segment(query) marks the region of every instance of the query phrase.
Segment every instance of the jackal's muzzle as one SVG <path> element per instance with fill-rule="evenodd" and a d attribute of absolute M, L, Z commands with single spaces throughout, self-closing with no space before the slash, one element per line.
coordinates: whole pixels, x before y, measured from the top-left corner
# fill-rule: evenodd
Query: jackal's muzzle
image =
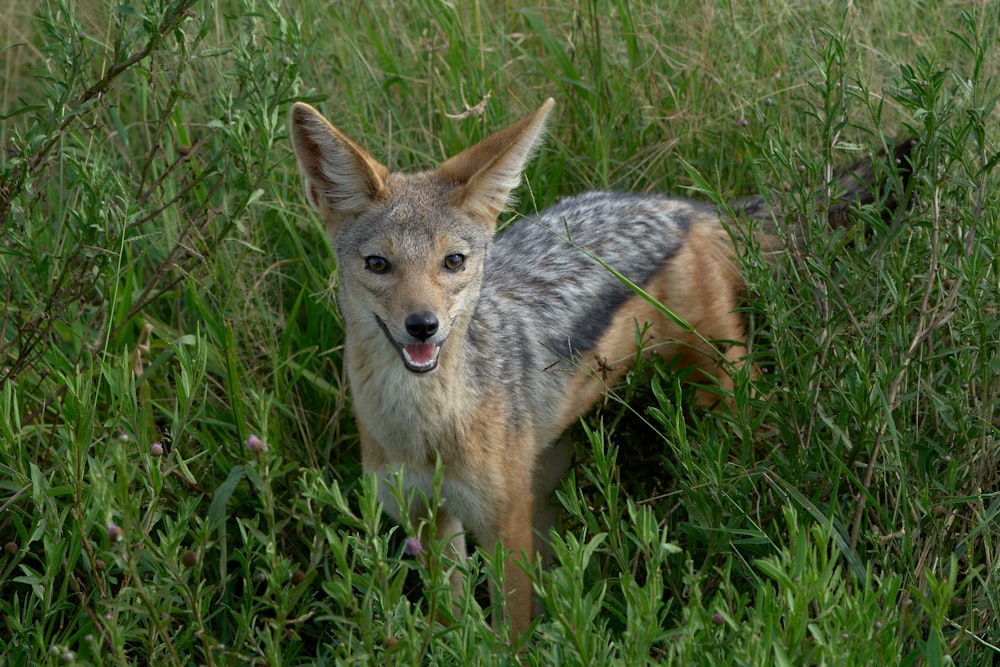
<path fill-rule="evenodd" d="M 426 373 L 432 371 L 437 367 L 442 342 L 426 342 L 437 334 L 439 327 L 438 319 L 434 313 L 424 311 L 408 315 L 404 323 L 408 335 L 421 342 L 409 343 L 402 343 L 396 340 L 383 320 L 376 315 L 377 322 L 391 344 L 395 347 L 407 369 L 415 373 Z"/>

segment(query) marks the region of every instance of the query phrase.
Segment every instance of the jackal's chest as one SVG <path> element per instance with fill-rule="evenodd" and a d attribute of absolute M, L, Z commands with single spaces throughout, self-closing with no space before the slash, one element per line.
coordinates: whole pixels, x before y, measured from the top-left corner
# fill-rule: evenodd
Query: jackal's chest
<path fill-rule="evenodd" d="M 460 437 L 459 429 L 455 417 L 440 402 L 426 400 L 420 393 L 397 389 L 390 391 L 378 388 L 362 387 L 355 391 L 355 414 L 367 432 L 384 450 L 390 461 L 411 465 L 425 465 L 433 463 L 438 454 L 453 450 Z"/>
<path fill-rule="evenodd" d="M 432 466 L 438 457 L 453 458 L 453 453 L 462 447 L 464 418 L 472 409 L 467 400 L 456 398 L 454 389 L 438 371 L 428 375 L 417 375 L 406 369 L 395 356 L 369 367 L 348 358 L 348 366 L 355 416 L 365 431 L 378 445 L 391 463 L 409 466 Z"/>

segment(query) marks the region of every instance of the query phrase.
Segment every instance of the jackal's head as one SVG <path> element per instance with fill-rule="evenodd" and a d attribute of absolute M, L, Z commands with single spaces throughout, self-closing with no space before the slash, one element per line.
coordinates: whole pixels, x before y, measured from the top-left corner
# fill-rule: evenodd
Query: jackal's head
<path fill-rule="evenodd" d="M 550 98 L 532 115 L 490 136 L 441 164 L 436 170 L 412 174 L 392 173 L 305 103 L 294 104 L 291 114 L 291 136 L 307 199 L 324 220 L 333 243 L 341 279 L 341 305 L 352 336 L 384 336 L 411 372 L 424 373 L 436 369 L 441 350 L 453 328 L 465 325 L 475 308 L 486 258 L 499 215 L 505 206 L 542 134 L 545 118 L 554 104 Z"/>

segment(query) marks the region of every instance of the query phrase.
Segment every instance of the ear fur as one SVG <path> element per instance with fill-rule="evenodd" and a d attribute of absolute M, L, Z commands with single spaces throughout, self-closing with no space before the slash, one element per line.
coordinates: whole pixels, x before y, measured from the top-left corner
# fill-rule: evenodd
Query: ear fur
<path fill-rule="evenodd" d="M 290 116 L 290 133 L 307 200 L 333 229 L 346 220 L 358 216 L 375 203 L 386 198 L 388 193 L 385 183 L 389 173 L 387 169 L 325 119 L 316 109 L 305 103 L 296 103 L 292 108 Z"/>
<path fill-rule="evenodd" d="M 555 103 L 550 97 L 534 114 L 508 127 L 493 134 L 448 160 L 439 167 L 438 174 L 445 180 L 464 185 L 459 192 L 457 204 L 473 215 L 494 223 L 497 217 L 510 200 L 510 194 L 520 183 L 523 169 L 541 141 L 547 116 Z"/>

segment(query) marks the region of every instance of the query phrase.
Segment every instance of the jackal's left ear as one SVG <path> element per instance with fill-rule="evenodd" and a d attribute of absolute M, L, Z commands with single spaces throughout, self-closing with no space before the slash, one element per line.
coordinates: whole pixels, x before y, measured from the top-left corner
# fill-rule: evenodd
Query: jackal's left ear
<path fill-rule="evenodd" d="M 440 166 L 438 172 L 446 181 L 462 184 L 457 204 L 473 215 L 485 219 L 492 225 L 509 200 L 511 192 L 520 184 L 523 169 L 541 140 L 547 115 L 555 104 L 551 97 L 532 115 L 500 131 L 493 134 L 448 160 Z"/>
<path fill-rule="evenodd" d="M 355 218 L 389 194 L 384 183 L 390 172 L 359 146 L 328 122 L 315 108 L 303 103 L 295 103 L 290 114 L 291 139 L 308 201 L 324 219 L 333 234 L 344 221 Z"/>

